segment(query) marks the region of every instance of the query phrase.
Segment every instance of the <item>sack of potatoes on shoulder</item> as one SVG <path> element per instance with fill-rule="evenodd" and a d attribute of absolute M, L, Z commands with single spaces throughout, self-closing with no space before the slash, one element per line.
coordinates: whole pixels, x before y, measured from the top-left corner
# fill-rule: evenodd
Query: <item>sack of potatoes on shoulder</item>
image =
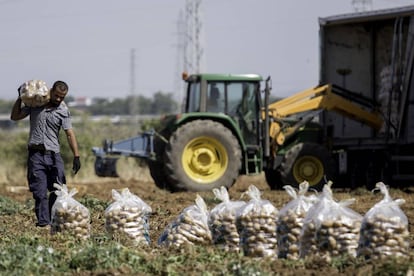
<path fill-rule="evenodd" d="M 22 101 L 26 106 L 34 107 L 38 107 L 44 105 L 49 102 L 50 98 L 50 90 L 47 85 L 45 81 L 39 80 L 29 80 L 22 84 L 19 88 L 19 94 Z"/>

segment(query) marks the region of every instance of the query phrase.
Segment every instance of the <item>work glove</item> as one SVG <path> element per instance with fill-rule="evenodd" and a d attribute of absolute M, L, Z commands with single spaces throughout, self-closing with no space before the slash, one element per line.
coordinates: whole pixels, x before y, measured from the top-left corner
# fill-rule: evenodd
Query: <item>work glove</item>
<path fill-rule="evenodd" d="M 81 164 L 79 156 L 75 156 L 73 160 L 73 163 L 72 172 L 73 170 L 74 174 L 78 174 L 77 173 L 80 169 L 81 168 Z"/>

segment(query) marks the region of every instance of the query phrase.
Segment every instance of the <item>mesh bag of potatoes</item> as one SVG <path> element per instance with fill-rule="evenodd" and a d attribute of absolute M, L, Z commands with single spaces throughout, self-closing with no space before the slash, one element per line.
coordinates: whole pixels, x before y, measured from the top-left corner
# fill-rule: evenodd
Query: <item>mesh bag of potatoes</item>
<path fill-rule="evenodd" d="M 51 229 L 51 233 L 55 234 L 59 232 L 73 235 L 77 238 L 82 239 L 86 239 L 90 237 L 90 213 L 88 209 L 72 197 L 77 193 L 77 189 L 75 187 L 69 191 L 67 185 L 54 184 L 54 186 L 57 190 L 53 192 L 58 196 L 56 200 L 52 207 L 51 214 L 52 222 Z"/>
<path fill-rule="evenodd" d="M 332 257 L 346 255 L 356 257 L 358 245 L 360 228 L 362 220 L 362 216 L 349 208 L 348 206 L 354 202 L 354 198 L 338 202 L 333 199 L 331 187 L 332 182 L 328 182 L 323 188 L 322 192 L 319 196 L 318 200 L 309 210 L 303 221 L 303 226 L 300 237 L 300 257 L 303 258 L 311 255 L 316 257 L 320 257 L 324 260 L 330 262 Z"/>
<path fill-rule="evenodd" d="M 394 200 L 390 197 L 389 192 L 385 184 L 380 182 L 375 185 L 385 197 L 382 200 L 374 205 L 364 216 L 361 228 L 361 233 L 358 251 L 358 255 L 366 258 L 381 259 L 391 256 L 398 257 L 408 257 L 410 245 L 409 238 L 408 219 L 399 206 L 405 202 L 403 199 L 398 199 Z"/>
<path fill-rule="evenodd" d="M 39 80 L 29 80 L 24 83 L 19 87 L 18 91 L 21 99 L 23 103 L 27 106 L 33 107 L 37 107 L 42 106 L 49 102 L 50 98 L 50 91 L 45 81 Z"/>
<path fill-rule="evenodd" d="M 237 228 L 236 211 L 247 203 L 243 201 L 234 201 L 230 200 L 229 195 L 226 188 L 223 186 L 219 189 L 213 189 L 214 196 L 222 202 L 218 204 L 210 211 L 209 221 L 209 225 L 211 230 L 212 235 L 213 243 L 221 248 L 226 251 L 233 252 L 240 252 L 240 239 L 239 234 Z"/>
<path fill-rule="evenodd" d="M 177 248 L 186 245 L 208 245 L 212 244 L 212 236 L 208 224 L 209 211 L 206 204 L 201 196 L 197 195 L 196 197 L 195 204 L 187 207 L 179 214 L 177 218 L 168 225 L 158 239 L 158 244 L 161 246 L 169 247 L 173 246 Z"/>
<path fill-rule="evenodd" d="M 133 245 L 146 244 L 150 244 L 149 227 L 148 218 L 152 211 L 151 207 L 147 204 L 138 196 L 130 192 L 128 188 L 124 188 L 119 192 L 113 189 L 112 194 L 113 202 L 106 208 L 104 213 L 105 221 L 105 229 L 113 238 L 123 243 Z"/>
<path fill-rule="evenodd" d="M 277 258 L 277 238 L 276 234 L 278 210 L 270 201 L 261 198 L 261 194 L 258 188 L 251 184 L 246 192 L 250 199 L 242 208 L 238 209 L 236 217 L 237 219 L 237 226 L 240 237 L 240 242 L 243 252 L 246 256 L 261 257 L 268 257 Z"/>
<path fill-rule="evenodd" d="M 278 218 L 277 227 L 278 253 L 278 258 L 285 258 L 293 260 L 299 259 L 299 247 L 300 235 L 303 225 L 303 221 L 308 211 L 316 200 L 317 198 L 313 195 L 309 196 L 305 195 L 308 191 L 309 183 L 305 181 L 299 184 L 299 189 L 297 192 L 292 186 L 288 185 L 283 187 L 292 199 L 280 209 Z"/>

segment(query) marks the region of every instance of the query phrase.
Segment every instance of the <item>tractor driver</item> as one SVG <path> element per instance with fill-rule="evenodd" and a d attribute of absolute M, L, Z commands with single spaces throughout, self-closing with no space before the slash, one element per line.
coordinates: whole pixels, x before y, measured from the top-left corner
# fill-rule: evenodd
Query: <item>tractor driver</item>
<path fill-rule="evenodd" d="M 208 101 L 208 111 L 218 111 L 218 101 L 220 96 L 220 92 L 216 85 L 216 83 L 212 83 L 211 86 Z"/>

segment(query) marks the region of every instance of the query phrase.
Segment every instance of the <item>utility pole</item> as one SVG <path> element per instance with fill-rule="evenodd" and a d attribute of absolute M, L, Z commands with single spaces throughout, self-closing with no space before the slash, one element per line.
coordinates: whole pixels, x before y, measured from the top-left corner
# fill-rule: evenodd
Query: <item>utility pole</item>
<path fill-rule="evenodd" d="M 202 0 L 186 0 L 185 17 L 185 26 L 184 49 L 184 70 L 189 73 L 201 73 L 203 65 L 204 51 L 201 40 L 202 34 L 201 6 Z"/>
<path fill-rule="evenodd" d="M 131 100 L 129 103 L 129 108 L 130 114 L 132 117 L 136 117 L 137 120 L 138 112 L 138 102 L 136 92 L 136 85 L 135 80 L 136 82 L 135 71 L 135 58 L 136 60 L 135 53 L 135 48 L 132 48 L 130 52 L 130 92 Z"/>
<path fill-rule="evenodd" d="M 175 73 L 175 87 L 178 98 L 180 102 L 179 107 L 179 111 L 181 111 L 181 105 L 185 100 L 182 96 L 185 91 L 184 83 L 181 77 L 183 72 L 186 72 L 190 74 L 199 73 L 204 70 L 204 49 L 202 40 L 203 32 L 203 28 L 201 12 L 201 8 L 202 0 L 186 0 L 184 11 L 180 10 L 177 23 L 177 31 L 178 41 L 176 46 L 177 48 L 176 75 Z"/>
<path fill-rule="evenodd" d="M 180 10 L 178 19 L 176 27 L 177 27 L 177 38 L 176 51 L 177 49 L 176 58 L 176 69 L 174 75 L 174 79 L 175 81 L 174 86 L 178 101 L 177 113 L 181 113 L 181 107 L 183 99 L 184 85 L 183 86 L 182 74 L 185 70 L 184 65 L 184 60 L 186 55 L 185 52 L 185 47 L 184 43 L 185 37 L 185 24 L 183 12 L 184 11 Z"/>

